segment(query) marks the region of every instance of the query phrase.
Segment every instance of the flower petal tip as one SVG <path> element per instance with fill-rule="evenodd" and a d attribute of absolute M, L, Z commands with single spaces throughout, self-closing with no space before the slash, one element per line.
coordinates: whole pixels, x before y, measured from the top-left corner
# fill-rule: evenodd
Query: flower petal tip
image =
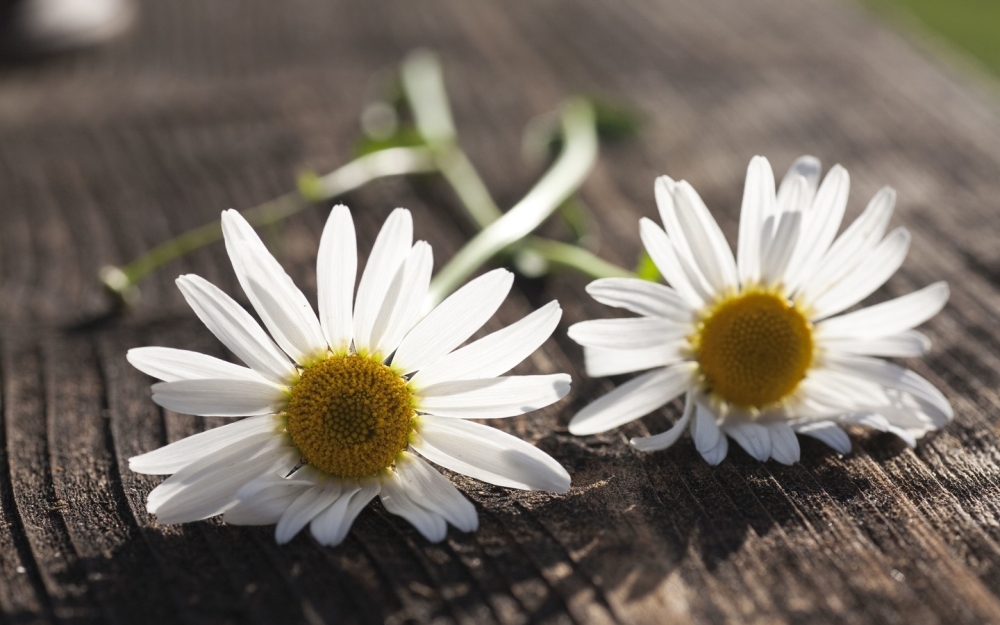
<path fill-rule="evenodd" d="M 557 483 L 554 483 L 548 490 L 554 494 L 563 495 L 569 491 L 571 487 L 571 478 L 567 473 L 565 476 L 565 481 L 561 480 Z"/>
<path fill-rule="evenodd" d="M 568 425 L 568 429 L 569 433 L 575 436 L 587 436 L 600 433 L 604 430 L 596 429 L 584 422 L 577 421 L 575 416 Z"/>
<path fill-rule="evenodd" d="M 785 466 L 791 466 L 798 463 L 800 461 L 800 457 L 790 458 L 781 458 L 773 456 L 772 457 L 775 461 Z"/>

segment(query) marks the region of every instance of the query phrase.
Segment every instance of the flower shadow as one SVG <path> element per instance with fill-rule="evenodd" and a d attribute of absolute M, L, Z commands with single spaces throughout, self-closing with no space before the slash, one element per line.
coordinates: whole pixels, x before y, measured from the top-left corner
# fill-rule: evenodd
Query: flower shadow
<path fill-rule="evenodd" d="M 863 487 L 844 461 L 820 443 L 802 439 L 803 461 L 790 467 L 755 461 L 736 447 L 718 468 L 704 462 L 686 438 L 665 453 L 635 453 L 616 434 L 582 439 L 559 433 L 540 439 L 538 447 L 563 461 L 575 481 L 568 495 L 505 489 L 460 476 L 451 478 L 476 504 L 481 519 L 479 532 L 467 534 L 451 529 L 444 543 L 428 544 L 408 522 L 385 511 L 376 501 L 363 511 L 343 545 L 322 549 L 304 532 L 286 546 L 275 545 L 272 527 L 235 527 L 213 520 L 181 526 L 160 527 L 142 513 L 117 548 L 99 557 L 85 558 L 58 583 L 87 586 L 74 610 L 107 610 L 127 620 L 142 610 L 147 622 L 261 617 L 308 621 L 315 614 L 325 621 L 391 622 L 424 621 L 507 610 L 528 622 L 545 621 L 571 611 L 569 606 L 585 601 L 615 614 L 613 603 L 662 602 L 677 581 L 710 575 L 737 589 L 742 577 L 782 567 L 796 552 L 794 536 L 810 532 L 825 504 L 844 505 Z M 874 434 L 856 439 L 862 447 L 894 448 L 890 435 Z M 531 458 L 518 457 L 528 470 Z"/>
<path fill-rule="evenodd" d="M 641 453 L 631 450 L 623 438 L 646 433 L 630 427 L 619 433 L 581 440 L 560 439 L 561 450 L 550 451 L 562 460 L 574 478 L 574 489 L 564 498 L 549 502 L 544 516 L 557 519 L 566 532 L 558 537 L 575 556 L 574 568 L 588 575 L 604 594 L 613 593 L 633 601 L 670 592 L 670 578 L 679 574 L 683 580 L 707 574 L 734 580 L 766 569 L 788 567 L 804 544 L 825 531 L 823 515 L 841 499 L 857 496 L 858 484 L 837 453 L 817 441 L 800 437 L 802 460 L 793 466 L 757 462 L 735 444 L 719 467 L 708 466 L 686 437 L 664 452 Z M 884 453 L 902 453 L 907 445 L 890 435 L 877 434 Z M 777 576 L 795 574 L 790 568 L 782 573 L 768 570 Z"/>

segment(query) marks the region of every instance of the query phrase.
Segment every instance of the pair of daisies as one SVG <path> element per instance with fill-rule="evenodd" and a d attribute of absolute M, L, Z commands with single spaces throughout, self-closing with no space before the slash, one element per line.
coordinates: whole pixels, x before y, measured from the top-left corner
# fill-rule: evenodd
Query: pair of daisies
<path fill-rule="evenodd" d="M 362 509 L 377 495 L 387 511 L 408 519 L 429 541 L 443 540 L 449 524 L 468 533 L 479 525 L 475 507 L 428 462 L 489 483 L 512 488 L 566 493 L 571 478 L 559 463 L 537 448 L 498 429 L 468 420 L 511 417 L 549 406 L 570 392 L 568 374 L 504 376 L 550 338 L 562 314 L 554 301 L 515 323 L 463 346 L 496 312 L 512 286 L 513 275 L 500 268 L 474 279 L 424 316 L 423 311 L 432 269 L 432 250 L 425 241 L 413 242 L 410 212 L 399 208 L 386 219 L 358 284 L 356 239 L 350 210 L 340 205 L 332 211 L 321 238 L 317 263 L 318 315 L 244 219 L 234 210 L 221 215 L 226 247 L 241 286 L 264 327 L 229 296 L 197 275 L 182 275 L 176 282 L 198 317 L 246 367 L 190 351 L 148 346 L 128 352 L 130 363 L 161 381 L 151 387 L 156 404 L 187 415 L 247 417 L 130 459 L 132 471 L 170 476 L 149 494 L 147 507 L 160 523 L 183 523 L 220 515 L 230 524 L 276 524 L 276 541 L 286 543 L 307 526 L 320 544 L 339 545 Z M 940 283 L 890 301 L 839 316 L 879 288 L 898 269 L 908 250 L 909 234 L 901 228 L 885 234 L 896 196 L 890 188 L 879 192 L 860 217 L 837 238 L 848 197 L 848 173 L 837 165 L 820 184 L 820 163 L 809 156 L 796 161 L 777 190 L 768 160 L 756 156 L 749 165 L 735 257 L 711 214 L 691 185 L 664 177 L 656 181 L 656 199 L 665 230 L 647 218 L 639 224 L 643 244 L 670 286 L 629 278 L 598 279 L 586 288 L 597 301 L 636 313 L 638 317 L 592 320 L 572 325 L 568 335 L 583 346 L 587 373 L 594 377 L 646 371 L 587 406 L 570 420 L 570 433 L 584 435 L 610 430 L 654 411 L 683 394 L 686 402 L 682 417 L 666 432 L 630 440 L 639 451 L 664 450 L 689 429 L 696 448 L 711 465 L 724 460 L 730 437 L 755 458 L 790 464 L 800 459 L 796 433 L 817 438 L 843 454 L 851 449 L 842 425 L 856 424 L 894 433 L 910 444 L 952 418 L 951 408 L 941 393 L 919 375 L 877 357 L 919 356 L 929 350 L 929 339 L 912 329 L 937 313 L 948 299 L 947 285 Z"/>

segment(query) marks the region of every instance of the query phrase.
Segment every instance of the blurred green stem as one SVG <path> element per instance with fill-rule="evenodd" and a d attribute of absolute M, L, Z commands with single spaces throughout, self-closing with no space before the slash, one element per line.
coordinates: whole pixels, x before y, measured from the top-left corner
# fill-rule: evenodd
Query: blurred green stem
<path fill-rule="evenodd" d="M 432 52 L 418 51 L 408 57 L 402 67 L 403 86 L 417 129 L 433 154 L 439 169 L 482 232 L 460 250 L 432 281 L 427 306 L 436 305 L 487 260 L 501 251 L 530 251 L 553 263 L 573 268 L 593 277 L 630 276 L 634 274 L 607 262 L 582 247 L 535 236 L 524 238 L 576 192 L 595 162 L 598 145 L 593 108 L 583 99 L 573 99 L 565 105 L 560 118 L 565 141 L 557 161 L 536 186 L 506 214 L 500 210 L 470 160 L 457 144 L 457 134 L 449 106 L 440 64 Z"/>
<path fill-rule="evenodd" d="M 394 147 L 367 154 L 320 178 L 310 174 L 299 178 L 299 189 L 241 212 L 255 228 L 280 222 L 315 202 L 330 201 L 381 177 L 440 172 L 482 232 L 469 241 L 431 281 L 428 306 L 436 305 L 493 256 L 505 251 L 528 251 L 552 263 L 570 267 L 592 277 L 629 276 L 635 275 L 602 259 L 579 246 L 529 235 L 577 191 L 597 159 L 598 143 L 594 109 L 587 100 L 578 98 L 568 101 L 561 112 L 562 150 L 550 169 L 519 203 L 504 214 L 497 206 L 474 166 L 459 146 L 439 62 L 431 52 L 415 52 L 402 65 L 403 85 L 424 147 Z M 138 297 L 137 283 L 157 268 L 188 253 L 222 239 L 221 223 L 215 220 L 161 244 L 123 267 L 104 266 L 100 276 L 107 289 L 127 305 Z"/>
<path fill-rule="evenodd" d="M 410 54 L 402 64 L 401 73 L 404 90 L 418 131 L 432 153 L 439 171 L 453 189 L 470 216 L 482 230 L 504 214 L 494 201 L 479 174 L 457 142 L 457 135 L 448 100 L 440 64 L 435 55 L 427 51 L 420 50 Z"/>
<path fill-rule="evenodd" d="M 522 200 L 474 237 L 441 269 L 431 282 L 427 306 L 434 306 L 464 281 L 481 265 L 499 252 L 522 239 L 538 227 L 563 202 L 578 189 L 596 160 L 598 144 L 592 107 L 584 100 L 574 98 L 565 105 L 561 118 L 565 141 L 561 152 L 554 164 Z"/>
<path fill-rule="evenodd" d="M 304 175 L 299 182 L 299 189 L 241 212 L 253 227 L 270 225 L 283 220 L 307 207 L 313 202 L 328 201 L 357 189 L 374 180 L 384 177 L 433 172 L 436 168 L 433 157 L 427 147 L 391 148 L 363 156 L 322 177 Z M 217 220 L 186 232 L 156 247 L 123 267 L 110 266 L 102 268 L 100 277 L 107 288 L 125 303 L 132 303 L 138 295 L 136 284 L 151 272 L 171 261 L 222 238 L 221 223 Z"/>
<path fill-rule="evenodd" d="M 549 262 L 574 269 L 592 278 L 625 277 L 637 277 L 634 273 L 607 261 L 580 246 L 535 236 L 525 238 L 523 249 L 536 253 Z"/>

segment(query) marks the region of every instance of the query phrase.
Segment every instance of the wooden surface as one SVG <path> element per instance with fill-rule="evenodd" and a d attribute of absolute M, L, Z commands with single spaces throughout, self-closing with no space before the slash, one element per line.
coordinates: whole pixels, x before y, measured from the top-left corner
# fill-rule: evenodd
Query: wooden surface
<path fill-rule="evenodd" d="M 187 0 L 143 4 L 137 29 L 106 49 L 34 64 L 0 66 L 0 449 L 0 621 L 11 623 L 581 623 L 736 622 L 961 623 L 1000 622 L 1000 476 L 997 318 L 1000 314 L 1000 99 L 921 53 L 852 4 L 831 0 L 693 0 L 653 1 L 383 2 Z M 583 377 L 580 349 L 564 336 L 568 323 L 611 313 L 583 295 L 584 279 L 573 275 L 519 283 L 489 328 L 508 323 L 555 297 L 567 311 L 559 331 L 521 370 L 572 373 L 575 391 L 557 407 L 500 424 L 553 454 L 569 468 L 575 487 L 564 497 L 518 492 L 455 478 L 480 511 L 481 530 L 433 545 L 375 503 L 361 515 L 343 546 L 321 549 L 306 534 L 279 548 L 269 528 L 226 527 L 215 521 L 160 528 L 144 510 L 145 495 L 160 479 L 128 472 L 126 458 L 220 422 L 161 412 L 149 399 L 149 380 L 125 363 L 126 348 L 167 344 L 225 355 L 187 309 L 172 283 L 178 273 L 197 272 L 235 295 L 239 291 L 221 244 L 192 255 L 143 283 L 143 303 L 125 318 L 101 318 L 108 305 L 94 276 L 102 264 L 123 262 L 180 231 L 288 191 L 299 169 L 331 170 L 349 155 L 369 79 L 421 44 L 441 52 L 463 143 L 504 207 L 517 200 L 541 172 L 521 162 L 519 140 L 524 123 L 574 92 L 604 94 L 639 109 L 648 121 L 639 140 L 607 146 L 583 193 L 602 230 L 601 255 L 630 265 L 639 253 L 638 218 L 655 215 L 652 179 L 662 172 L 694 183 L 734 242 L 744 170 L 752 154 L 765 154 L 780 171 L 802 152 L 845 165 L 853 176 L 849 218 L 885 183 L 900 191 L 896 218 L 915 235 L 908 262 L 876 297 L 895 296 L 944 278 L 952 286 L 951 304 L 925 328 L 935 345 L 928 359 L 907 363 L 942 389 L 956 408 L 956 421 L 912 451 L 890 435 L 856 432 L 847 458 L 804 438 L 802 462 L 792 467 L 754 461 L 735 446 L 720 467 L 708 467 L 686 438 L 666 452 L 643 455 L 629 449 L 627 437 L 660 430 L 677 416 L 676 407 L 602 436 L 574 438 L 565 429 L 571 414 L 612 384 Z M 443 183 L 391 181 L 350 196 L 364 253 L 390 209 L 407 205 L 441 265 L 475 231 Z M 316 237 L 326 211 L 319 208 L 290 220 L 276 242 L 289 273 L 314 297 Z"/>

